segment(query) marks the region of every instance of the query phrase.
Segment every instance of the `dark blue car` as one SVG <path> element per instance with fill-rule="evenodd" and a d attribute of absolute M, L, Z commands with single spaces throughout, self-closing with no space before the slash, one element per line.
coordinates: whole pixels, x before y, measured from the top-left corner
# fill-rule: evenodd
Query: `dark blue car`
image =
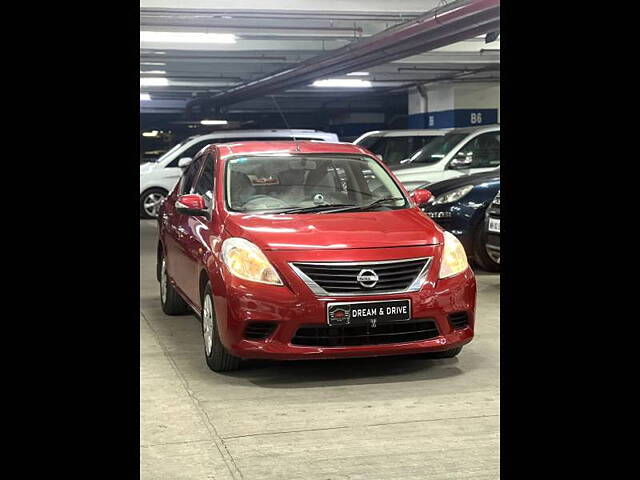
<path fill-rule="evenodd" d="M 418 187 L 431 191 L 433 196 L 429 203 L 421 206 L 422 210 L 444 229 L 454 234 L 462 243 L 467 253 L 468 257 L 485 270 L 494 271 L 499 271 L 500 265 L 487 253 L 484 223 L 486 209 L 500 190 L 500 172 L 499 168 L 492 171 L 463 176 L 443 181 L 428 184 Z"/>

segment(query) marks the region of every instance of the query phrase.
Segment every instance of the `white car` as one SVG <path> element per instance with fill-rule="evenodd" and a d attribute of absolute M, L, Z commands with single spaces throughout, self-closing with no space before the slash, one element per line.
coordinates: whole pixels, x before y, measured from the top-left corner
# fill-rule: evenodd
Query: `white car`
<path fill-rule="evenodd" d="M 493 170 L 500 166 L 500 125 L 490 125 L 488 126 L 464 128 L 452 130 L 445 135 L 431 142 L 407 160 L 402 161 L 400 165 L 395 165 L 390 167 L 397 178 L 409 190 L 426 183 L 431 183 L 469 174 Z"/>
<path fill-rule="evenodd" d="M 154 162 L 148 162 L 140 165 L 140 217 L 145 218 L 156 218 L 159 206 L 164 199 L 173 188 L 182 174 L 183 170 L 191 161 L 195 154 L 208 145 L 214 143 L 224 143 L 257 140 L 271 141 L 276 140 L 311 140 L 331 142 L 338 142 L 339 140 L 336 134 L 312 130 L 292 129 L 286 130 L 230 130 L 190 137 L 179 143 Z"/>
<path fill-rule="evenodd" d="M 397 130 L 375 131 L 367 132 L 354 141 L 354 144 L 367 149 L 378 156 L 383 162 L 391 166 L 395 165 L 408 158 L 414 153 L 421 149 L 433 140 L 446 134 L 448 130 L 410 129 L 408 130 Z"/>

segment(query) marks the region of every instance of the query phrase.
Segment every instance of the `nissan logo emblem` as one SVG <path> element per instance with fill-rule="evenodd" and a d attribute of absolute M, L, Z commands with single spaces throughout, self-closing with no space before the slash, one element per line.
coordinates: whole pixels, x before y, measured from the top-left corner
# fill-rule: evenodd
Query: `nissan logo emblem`
<path fill-rule="evenodd" d="M 369 269 L 363 269 L 357 275 L 356 279 L 361 286 L 367 288 L 373 288 L 377 283 L 379 279 L 378 275 L 373 270 Z"/>

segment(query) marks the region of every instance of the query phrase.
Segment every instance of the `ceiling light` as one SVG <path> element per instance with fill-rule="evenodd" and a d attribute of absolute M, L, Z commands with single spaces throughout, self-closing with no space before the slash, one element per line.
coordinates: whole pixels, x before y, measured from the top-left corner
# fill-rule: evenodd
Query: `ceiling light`
<path fill-rule="evenodd" d="M 368 76 L 369 74 L 369 72 L 350 72 L 352 73 L 348 73 L 347 76 Z"/>
<path fill-rule="evenodd" d="M 141 65 L 152 66 L 166 66 L 166 63 L 162 62 L 140 62 Z"/>
<path fill-rule="evenodd" d="M 148 93 L 140 93 L 140 101 L 150 101 L 151 99 L 150 94 Z"/>
<path fill-rule="evenodd" d="M 313 86 L 318 87 L 353 87 L 368 88 L 372 86 L 371 82 L 367 80 L 355 79 L 325 79 L 323 80 L 317 80 L 313 82 Z"/>
<path fill-rule="evenodd" d="M 149 70 L 145 71 L 141 70 L 140 73 L 141 74 L 153 74 L 162 75 L 166 74 L 166 71 L 162 70 Z"/>
<path fill-rule="evenodd" d="M 199 123 L 201 123 L 201 125 L 227 125 L 229 121 L 225 120 L 203 120 Z"/>
<path fill-rule="evenodd" d="M 168 86 L 168 82 L 167 78 L 161 77 L 146 77 L 144 78 L 140 78 L 140 86 Z"/>
<path fill-rule="evenodd" d="M 236 39 L 235 35 L 227 33 L 213 33 L 191 32 L 176 32 L 142 31 L 140 33 L 140 42 L 161 42 L 184 43 L 235 43 Z"/>
<path fill-rule="evenodd" d="M 154 131 L 150 131 L 144 132 L 143 131 L 142 136 L 147 137 L 157 137 L 159 132 L 156 130 L 152 130 Z"/>

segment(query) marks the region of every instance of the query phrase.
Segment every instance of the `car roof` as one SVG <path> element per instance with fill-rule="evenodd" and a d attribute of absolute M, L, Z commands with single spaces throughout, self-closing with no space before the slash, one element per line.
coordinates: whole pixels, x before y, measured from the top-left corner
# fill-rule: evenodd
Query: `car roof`
<path fill-rule="evenodd" d="M 263 136 L 267 138 L 271 136 L 280 136 L 284 135 L 288 137 L 298 135 L 309 137 L 325 138 L 327 136 L 334 136 L 337 134 L 309 129 L 255 129 L 253 130 L 226 130 L 190 137 L 193 139 L 197 138 L 198 140 L 215 139 L 221 138 L 254 136 Z"/>
<path fill-rule="evenodd" d="M 269 156 L 310 154 L 323 153 L 360 154 L 371 156 L 366 149 L 350 143 L 343 143 L 307 141 L 248 141 L 246 142 L 222 143 L 211 144 L 210 148 L 216 148 L 219 154 L 219 157 L 224 158 L 235 156 L 252 154 Z"/>
<path fill-rule="evenodd" d="M 408 136 L 438 136 L 445 135 L 451 129 L 407 129 L 403 130 L 384 130 L 374 131 L 368 132 L 363 135 L 370 136 L 387 136 L 391 137 Z"/>
<path fill-rule="evenodd" d="M 500 130 L 500 124 L 493 124 L 487 125 L 474 127 L 470 127 L 458 128 L 450 131 L 456 133 L 474 133 L 484 131 L 491 131 Z"/>

